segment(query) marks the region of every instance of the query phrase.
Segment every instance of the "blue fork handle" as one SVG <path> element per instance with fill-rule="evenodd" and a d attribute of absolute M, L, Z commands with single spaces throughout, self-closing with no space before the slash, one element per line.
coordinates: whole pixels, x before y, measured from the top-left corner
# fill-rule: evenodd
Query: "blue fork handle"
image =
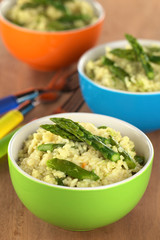
<path fill-rule="evenodd" d="M 15 96 L 11 95 L 9 96 L 8 96 L 4 98 L 0 99 L 0 114 L 3 114 L 13 109 L 18 107 L 19 103 L 18 105 L 17 98 Z"/>
<path fill-rule="evenodd" d="M 27 100 L 32 100 L 39 96 L 39 91 L 37 90 L 32 91 L 34 92 L 26 92 L 24 95 L 16 97 L 17 96 L 12 95 L 5 97 L 1 99 L 0 100 L 0 115 L 5 113 L 9 111 L 18 107 L 19 105 L 20 104 L 26 101 Z"/>

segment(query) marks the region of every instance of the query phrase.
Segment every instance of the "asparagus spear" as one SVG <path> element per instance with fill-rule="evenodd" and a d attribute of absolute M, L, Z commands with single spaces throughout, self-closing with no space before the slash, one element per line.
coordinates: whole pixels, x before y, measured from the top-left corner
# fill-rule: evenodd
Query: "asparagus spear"
<path fill-rule="evenodd" d="M 160 52 L 160 47 L 156 46 L 148 46 L 146 47 L 148 52 L 151 53 Z"/>
<path fill-rule="evenodd" d="M 65 186 L 63 183 L 64 178 L 60 178 L 56 177 L 55 179 L 56 179 L 58 185 L 63 186 Z"/>
<path fill-rule="evenodd" d="M 110 135 L 109 140 L 110 138 L 110 144 L 116 146 L 118 149 L 121 148 L 121 152 L 120 153 L 124 158 L 124 160 L 127 164 L 130 169 L 136 168 L 135 167 L 136 165 L 133 159 L 129 154 L 129 153 L 126 152 L 125 149 L 123 149 L 117 141 Z"/>
<path fill-rule="evenodd" d="M 106 57 L 103 57 L 102 63 L 104 64 L 102 65 L 106 65 L 112 74 L 116 77 L 123 81 L 124 81 L 126 77 L 130 78 L 130 76 L 126 71 L 121 68 L 117 66 L 116 67 L 116 63 L 110 59 Z"/>
<path fill-rule="evenodd" d="M 49 150 L 52 152 L 54 149 L 61 147 L 62 147 L 66 144 L 57 144 L 50 143 L 46 144 L 42 144 L 37 147 L 38 150 L 46 152 Z"/>
<path fill-rule="evenodd" d="M 123 49 L 118 48 L 111 50 L 111 53 L 116 56 L 120 58 L 122 58 L 127 59 L 131 61 L 135 61 L 137 60 L 135 52 L 134 53 L 133 49 Z M 160 64 L 160 56 L 154 55 L 147 53 L 146 53 L 150 61 L 156 64 Z"/>
<path fill-rule="evenodd" d="M 144 69 L 146 74 L 149 79 L 153 79 L 154 77 L 154 72 L 152 67 L 149 62 L 149 59 L 147 55 L 144 51 L 142 47 L 137 41 L 134 37 L 128 34 L 125 35 L 125 36 L 127 40 L 128 40 L 132 47 L 137 57 L 141 63 Z"/>
<path fill-rule="evenodd" d="M 135 159 L 139 164 L 143 166 L 144 164 L 145 158 L 143 156 L 139 156 L 137 155 L 136 154 Z"/>
<path fill-rule="evenodd" d="M 57 9 L 61 10 L 62 11 L 66 11 L 66 9 L 63 3 L 63 1 L 57 0 L 56 1 L 50 0 L 32 0 L 32 2 L 27 2 L 23 4 L 22 3 L 21 9 L 34 8 L 38 7 L 39 6 L 47 6 L 51 5 Z"/>
<path fill-rule="evenodd" d="M 87 23 L 89 22 L 90 18 L 86 15 L 74 15 L 66 14 L 60 18 L 56 21 L 53 21 L 48 24 L 47 29 L 50 30 L 60 30 L 58 31 L 65 30 L 73 29 L 75 28 L 74 23 L 75 20 L 82 20 Z"/>
<path fill-rule="evenodd" d="M 44 125 L 39 126 L 48 131 L 49 131 L 54 134 L 62 137 L 63 138 L 79 142 L 81 142 L 81 140 L 77 138 L 72 134 L 68 133 L 70 132 L 65 131 L 65 129 L 60 128 L 57 124 L 53 125 L 46 124 Z M 105 138 L 97 136 L 94 137 L 98 137 L 102 139 L 101 140 L 103 139 L 103 141 L 106 145 L 107 142 Z"/>
<path fill-rule="evenodd" d="M 148 53 L 149 60 L 154 63 L 157 64 L 159 64 L 160 66 L 160 56 L 153 55 L 149 55 Z"/>
<path fill-rule="evenodd" d="M 60 20 L 58 21 L 65 22 L 72 22 L 76 20 L 80 20 L 87 21 L 87 23 L 90 19 L 91 18 L 87 15 L 82 14 L 76 15 L 66 14 L 57 20 Z"/>
<path fill-rule="evenodd" d="M 110 51 L 113 55 L 114 55 L 120 58 L 123 58 L 129 60 L 134 61 L 136 60 L 136 56 L 134 51 L 132 50 L 134 49 L 125 49 L 117 48 Z"/>
<path fill-rule="evenodd" d="M 101 142 L 102 140 L 102 143 L 107 144 L 111 144 L 111 142 L 109 138 L 107 138 L 99 136 L 93 135 L 100 139 Z"/>
<path fill-rule="evenodd" d="M 105 144 L 112 144 L 110 145 L 115 146 L 118 148 L 116 149 L 121 149 L 120 155 L 121 154 L 124 158 L 124 162 L 125 160 L 127 164 L 130 169 L 136 168 L 134 167 L 136 166 L 134 161 L 133 158 L 129 155 L 130 154 L 126 152 L 125 149 L 123 149 L 119 143 L 115 140 L 114 139 L 110 134 L 109 138 L 106 138 L 98 136 L 99 139 Z"/>
<path fill-rule="evenodd" d="M 20 10 L 24 10 L 30 8 L 36 8 L 41 5 L 37 2 L 26 2 L 22 4 L 20 8 L 22 9 Z"/>
<path fill-rule="evenodd" d="M 67 175 L 71 177 L 76 178 L 79 180 L 88 179 L 95 180 L 95 181 L 99 179 L 99 175 L 98 177 L 93 171 L 88 171 L 69 161 L 62 159 L 54 158 L 52 159 L 47 161 L 47 166 L 53 169 L 64 172 Z"/>
<path fill-rule="evenodd" d="M 47 26 L 47 29 L 50 31 L 55 30 L 59 31 L 64 30 L 74 29 L 74 27 L 72 23 L 66 22 L 63 23 L 59 22 L 59 18 L 58 21 L 54 21 L 50 22 Z"/>
<path fill-rule="evenodd" d="M 107 126 L 99 126 L 98 129 L 107 129 Z"/>
<path fill-rule="evenodd" d="M 105 145 L 101 140 L 100 138 L 94 135 L 77 123 L 69 119 L 61 118 L 51 118 L 50 120 L 57 124 L 60 128 L 64 129 L 75 136 L 77 138 L 81 141 L 86 142 L 86 143 L 102 153 L 102 155 L 112 161 L 116 161 L 120 159 L 120 154 L 116 152 L 115 152 L 110 148 Z"/>
<path fill-rule="evenodd" d="M 105 138 L 100 136 L 92 135 L 96 140 L 102 142 L 100 143 L 107 145 L 105 144 L 110 144 L 114 146 L 117 146 L 117 148 L 121 148 L 122 150 L 120 154 L 124 156 L 125 161 L 126 161 L 129 168 L 135 168 L 135 164 L 134 161 L 130 155 L 114 140 L 112 136 L 108 137 L 110 138 Z M 43 126 L 40 126 L 46 130 L 50 131 L 55 134 L 68 139 L 76 141 L 83 141 L 81 138 L 81 140 L 77 138 L 73 135 L 59 127 L 60 126 L 54 125 L 41 125 Z M 92 142 L 88 142 L 89 145 L 93 146 L 96 150 L 98 150 L 97 147 L 98 146 L 94 147 L 95 146 L 90 143 Z M 107 149 L 112 150 L 109 147 L 105 146 Z M 79 125 L 84 130 L 88 132 L 88 131 L 83 128 L 83 127 Z M 50 120 L 54 121 L 53 119 Z M 75 137 L 75 139 L 72 138 Z M 116 161 L 114 160 L 113 160 L 111 161 Z M 75 124 L 77 124 L 76 122 Z M 56 132 L 55 130 L 56 128 Z M 57 121 L 57 118 L 56 119 Z"/>
<path fill-rule="evenodd" d="M 54 134 L 62 137 L 63 138 L 75 141 L 81 141 L 71 133 L 68 132 L 63 129 L 57 125 L 55 125 L 57 124 L 53 125 L 46 124 L 44 125 L 39 126 L 48 131 L 49 131 Z"/>

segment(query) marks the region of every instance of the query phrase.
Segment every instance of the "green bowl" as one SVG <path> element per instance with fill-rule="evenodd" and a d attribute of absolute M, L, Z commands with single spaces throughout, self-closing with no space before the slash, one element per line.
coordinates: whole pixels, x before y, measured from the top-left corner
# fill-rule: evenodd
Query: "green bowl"
<path fill-rule="evenodd" d="M 154 152 L 152 144 L 146 135 L 138 129 L 127 123 L 117 119 L 101 115 L 89 113 L 66 113 L 55 115 L 54 116 L 70 118 L 75 121 L 84 122 L 90 122 L 96 125 L 96 126 L 105 125 L 109 126 L 121 132 L 122 135 L 127 135 L 135 144 L 136 150 L 140 155 L 144 155 L 146 160 L 145 166 L 137 173 L 131 177 L 123 181 L 105 186 L 89 188 L 72 188 L 54 185 L 38 180 L 24 172 L 17 164 L 18 153 L 25 139 L 32 133 L 42 124 L 49 123 L 50 116 L 38 119 L 22 127 L 12 138 L 9 144 L 8 150 L 10 175 L 15 190 L 19 198 L 22 202 L 33 214 L 47 222 L 65 229 L 76 231 L 85 231 L 90 230 L 110 224 L 120 219 L 132 210 L 140 200 L 144 193 L 148 184 L 151 172 Z"/>

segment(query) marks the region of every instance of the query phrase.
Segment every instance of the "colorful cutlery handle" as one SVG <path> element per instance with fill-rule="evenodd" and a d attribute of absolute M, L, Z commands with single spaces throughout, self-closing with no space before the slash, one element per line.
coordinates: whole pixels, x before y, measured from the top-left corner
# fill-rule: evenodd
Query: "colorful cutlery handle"
<path fill-rule="evenodd" d="M 10 96 L 0 99 L 0 114 L 3 114 L 15 108 L 17 108 L 18 104 L 19 105 L 17 101 L 17 98 L 15 96 L 11 95 Z"/>
<path fill-rule="evenodd" d="M 13 129 L 21 122 L 22 122 L 24 118 L 22 113 L 20 111 L 16 110 L 12 110 L 10 111 L 0 118 L 0 139 L 4 137 L 6 135 Z"/>
<path fill-rule="evenodd" d="M 8 146 L 10 140 L 14 134 L 19 128 L 17 128 L 14 130 L 4 137 L 5 138 L 0 139 L 0 158 L 1 158 L 7 154 Z"/>

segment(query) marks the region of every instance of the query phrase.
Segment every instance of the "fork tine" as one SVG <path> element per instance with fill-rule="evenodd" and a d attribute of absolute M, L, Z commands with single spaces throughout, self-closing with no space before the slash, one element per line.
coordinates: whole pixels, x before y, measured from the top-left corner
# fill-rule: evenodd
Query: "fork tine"
<path fill-rule="evenodd" d="M 67 88 L 72 91 L 73 90 L 74 90 L 79 87 L 79 82 L 78 73 L 79 72 L 75 71 L 73 72 L 68 76 L 67 81 Z"/>
<path fill-rule="evenodd" d="M 70 112 L 77 112 L 83 104 L 84 102 L 84 100 L 82 96 L 80 88 L 78 88 L 70 97 L 62 106 L 63 107 L 59 107 L 54 113 Z"/>
<path fill-rule="evenodd" d="M 84 102 L 81 92 L 80 88 L 76 90 L 72 96 L 71 94 L 71 96 L 65 104 L 64 103 L 63 109 L 68 112 L 69 112 L 73 111 L 71 112 L 77 111 L 77 109 L 81 106 L 82 102 Z"/>
<path fill-rule="evenodd" d="M 72 70 L 70 69 L 68 70 L 62 74 L 62 75 L 57 82 L 56 90 L 63 90 L 63 92 L 70 91 L 72 91 L 79 87 L 79 82 L 78 73 L 77 71 L 72 69 Z"/>
<path fill-rule="evenodd" d="M 48 85 L 46 89 L 62 90 L 66 91 L 70 90 L 71 91 L 77 88 L 79 85 L 78 73 L 75 68 L 69 69 L 65 69 L 65 68 L 56 72 L 55 74 Z"/>
<path fill-rule="evenodd" d="M 57 71 L 49 83 L 46 88 L 47 90 L 50 89 L 54 89 L 57 83 L 56 83 L 61 76 L 63 74 L 64 74 L 65 69 L 59 69 L 61 70 Z"/>
<path fill-rule="evenodd" d="M 67 91 L 72 91 L 78 88 L 79 87 L 78 72 L 72 69 L 66 70 L 68 69 L 62 69 L 58 71 L 57 71 L 53 77 L 50 82 L 45 89 L 46 90 L 55 90 L 60 91 L 60 90 L 64 92 Z M 40 99 L 46 101 L 52 101 L 59 97 L 58 91 L 56 95 L 55 93 L 57 92 L 50 93 L 49 92 L 45 93 L 42 93 L 39 98 Z"/>

